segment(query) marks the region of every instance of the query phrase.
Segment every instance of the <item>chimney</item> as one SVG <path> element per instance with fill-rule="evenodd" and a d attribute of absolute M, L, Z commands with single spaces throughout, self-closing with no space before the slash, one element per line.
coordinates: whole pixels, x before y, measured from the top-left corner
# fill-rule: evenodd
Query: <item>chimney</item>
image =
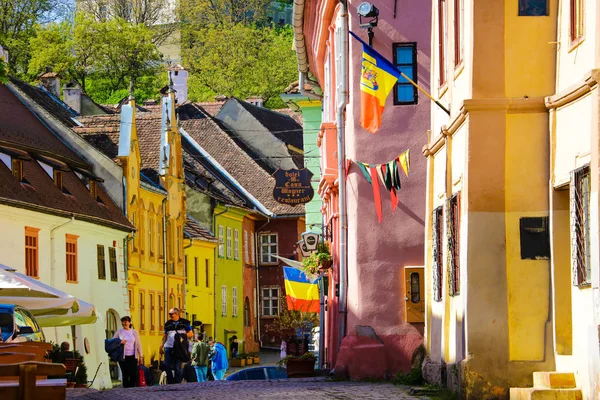
<path fill-rule="evenodd" d="M 188 100 L 188 71 L 183 67 L 179 64 L 177 64 L 168 68 L 168 72 L 169 76 L 173 83 L 173 88 L 175 91 L 175 95 L 177 104 L 182 104 Z"/>
<path fill-rule="evenodd" d="M 247 102 L 258 107 L 262 107 L 263 105 L 263 99 L 259 97 L 253 96 L 246 100 Z"/>
<path fill-rule="evenodd" d="M 63 101 L 70 107 L 79 114 L 81 114 L 82 94 L 82 90 L 80 85 L 76 81 L 72 81 L 63 86 Z"/>
<path fill-rule="evenodd" d="M 50 67 L 46 67 L 45 72 L 39 75 L 38 78 L 43 86 L 50 92 L 59 98 L 60 96 L 60 77 L 57 73 L 53 72 Z"/>
<path fill-rule="evenodd" d="M 214 100 L 219 103 L 223 103 L 227 101 L 227 97 L 224 95 L 218 95 L 214 97 Z"/>

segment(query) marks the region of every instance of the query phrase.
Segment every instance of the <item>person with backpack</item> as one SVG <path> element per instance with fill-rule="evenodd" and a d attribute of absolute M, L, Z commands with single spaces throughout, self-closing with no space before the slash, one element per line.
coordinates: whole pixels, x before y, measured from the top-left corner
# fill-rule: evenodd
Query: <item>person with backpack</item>
<path fill-rule="evenodd" d="M 165 354 L 165 364 L 171 370 L 166 373 L 170 374 L 174 373 L 173 380 L 174 383 L 181 383 L 182 379 L 182 363 L 189 362 L 190 360 L 188 349 L 188 339 L 193 337 L 193 332 L 189 321 L 179 317 L 179 308 L 172 308 L 169 312 L 170 319 L 164 324 L 164 333 L 159 351 L 161 355 Z"/>
<path fill-rule="evenodd" d="M 214 380 L 223 380 L 226 372 L 228 368 L 228 364 L 227 353 L 225 346 L 219 342 L 215 342 L 214 340 L 209 343 L 211 347 L 211 352 L 209 356 L 211 363 L 212 373 L 214 377 Z"/>
<path fill-rule="evenodd" d="M 192 365 L 195 370 L 197 378 L 197 382 L 203 382 L 207 381 L 208 358 L 210 351 L 210 346 L 206 342 L 202 341 L 197 341 L 194 345 L 192 352 Z"/>

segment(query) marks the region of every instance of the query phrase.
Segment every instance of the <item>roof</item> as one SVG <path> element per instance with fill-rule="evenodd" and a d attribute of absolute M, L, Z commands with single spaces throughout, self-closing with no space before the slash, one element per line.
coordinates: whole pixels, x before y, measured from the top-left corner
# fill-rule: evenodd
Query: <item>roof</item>
<path fill-rule="evenodd" d="M 3 111 L 0 115 L 0 151 L 20 159 L 23 167 L 23 181 L 19 181 L 5 164 L 0 161 L 0 202 L 12 206 L 30 209 L 50 214 L 67 216 L 74 215 L 78 218 L 123 230 L 133 230 L 133 227 L 99 184 L 96 199 L 91 196 L 83 177 L 78 176 L 74 171 L 81 171 L 90 176 L 91 167 L 64 144 L 4 85 L 0 85 L 0 99 Z M 56 169 L 61 171 L 63 176 L 63 191 L 56 186 L 53 180 L 40 164 L 38 160 L 48 164 L 53 164 Z"/>
<path fill-rule="evenodd" d="M 217 115 L 225 103 L 224 101 L 217 101 L 215 102 L 200 102 L 192 103 L 196 106 L 200 106 L 208 115 L 213 116 L 213 117 Z M 182 106 L 186 104 L 185 102 Z"/>
<path fill-rule="evenodd" d="M 184 233 L 185 237 L 207 241 L 212 242 L 217 242 L 216 237 L 211 233 L 209 229 L 205 227 L 200 223 L 188 215 L 186 219 L 186 223 L 184 227 Z"/>
<path fill-rule="evenodd" d="M 303 129 L 301 125 L 289 115 L 284 114 L 265 108 L 256 106 L 242 100 L 235 98 L 238 103 L 251 114 L 268 130 L 276 137 L 285 143 L 299 149 L 303 149 Z"/>
<path fill-rule="evenodd" d="M 293 215 L 304 214 L 304 206 L 291 206 L 278 203 L 273 199 L 273 189 L 275 185 L 275 179 L 263 168 L 242 148 L 236 142 L 217 122 L 200 108 L 193 105 L 185 105 L 180 108 L 180 124 L 184 131 L 232 177 L 248 192 L 266 208 L 273 213 L 279 215 Z M 194 145 L 183 136 L 182 141 L 184 148 L 191 152 L 196 160 L 207 168 L 211 165 L 211 173 L 224 176 L 223 171 L 197 151 L 194 152 Z"/>
<path fill-rule="evenodd" d="M 78 116 L 78 113 L 59 100 L 46 90 L 42 88 L 32 86 L 27 83 L 13 77 L 10 77 L 10 83 L 30 98 L 42 108 L 67 127 L 73 127 L 77 125 L 75 121 L 71 118 Z"/>

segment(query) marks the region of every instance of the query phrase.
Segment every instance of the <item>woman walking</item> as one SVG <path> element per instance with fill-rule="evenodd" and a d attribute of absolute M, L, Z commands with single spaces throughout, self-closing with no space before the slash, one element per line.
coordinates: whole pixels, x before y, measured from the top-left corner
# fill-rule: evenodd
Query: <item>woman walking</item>
<path fill-rule="evenodd" d="M 123 388 L 135 387 L 137 380 L 137 366 L 143 364 L 143 354 L 139 334 L 131 325 L 131 318 L 128 316 L 121 317 L 122 329 L 117 330 L 113 338 L 118 338 L 124 346 L 124 358 L 118 362 L 121 369 L 123 378 Z"/>

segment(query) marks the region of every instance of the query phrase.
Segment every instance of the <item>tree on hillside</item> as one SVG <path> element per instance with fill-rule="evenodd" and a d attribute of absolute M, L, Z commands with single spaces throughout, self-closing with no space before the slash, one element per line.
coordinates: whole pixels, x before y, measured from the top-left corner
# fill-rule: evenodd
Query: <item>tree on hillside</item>
<path fill-rule="evenodd" d="M 20 74 L 26 72 L 30 54 L 29 47 L 29 38 L 34 35 L 34 28 L 37 23 L 45 23 L 57 16 L 55 10 L 61 9 L 62 0 L 0 0 L 0 44 L 9 51 L 10 56 L 9 61 L 9 68 L 12 73 Z"/>
<path fill-rule="evenodd" d="M 151 39 L 153 34 L 152 30 L 142 25 L 131 24 L 121 19 L 115 19 L 107 21 L 98 21 L 88 15 L 81 14 L 76 17 L 74 26 L 67 22 L 36 27 L 36 37 L 31 40 L 32 58 L 29 64 L 29 75 L 36 76 L 46 68 L 50 67 L 65 78 L 76 80 L 86 91 L 89 79 L 103 81 L 109 92 L 127 88 L 130 82 L 137 82 L 140 78 L 154 75 L 159 67 L 160 56 Z"/>
<path fill-rule="evenodd" d="M 279 102 L 279 96 L 285 87 L 297 78 L 297 68 L 295 54 L 292 48 L 293 33 L 291 27 L 278 28 L 250 26 L 242 24 L 229 24 L 221 27 L 213 27 L 192 31 L 184 30 L 182 37 L 183 47 L 182 52 L 185 64 L 203 87 L 209 89 L 203 93 L 208 97 L 193 100 L 208 100 L 218 94 L 243 98 L 251 96 L 261 96 L 269 107 Z"/>
<path fill-rule="evenodd" d="M 274 2 L 271 0 L 181 0 L 179 9 L 180 19 L 185 25 L 191 25 L 195 29 L 211 26 L 223 26 L 240 23 L 244 24 L 261 23 L 269 6 Z"/>

